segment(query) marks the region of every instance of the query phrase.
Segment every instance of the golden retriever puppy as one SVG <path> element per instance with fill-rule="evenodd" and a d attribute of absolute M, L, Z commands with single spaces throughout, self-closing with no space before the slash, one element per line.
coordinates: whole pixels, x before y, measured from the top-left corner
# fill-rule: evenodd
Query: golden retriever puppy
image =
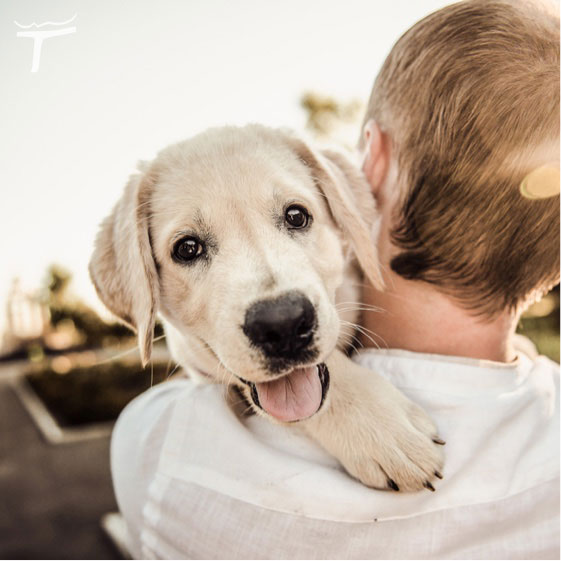
<path fill-rule="evenodd" d="M 91 277 L 104 304 L 137 332 L 143 363 L 149 361 L 156 314 L 163 319 L 168 345 L 174 358 L 194 380 L 237 386 L 256 412 L 278 423 L 296 423 L 340 461 L 347 471 L 368 486 L 398 490 L 434 489 L 430 482 L 442 468 L 442 454 L 435 428 L 428 415 L 384 379 L 352 362 L 337 346 L 344 346 L 341 322 L 356 322 L 359 296 L 357 264 L 376 287 L 382 284 L 372 230 L 376 223 L 376 208 L 364 177 L 340 153 L 316 151 L 289 132 L 252 125 L 242 128 L 216 128 L 165 149 L 130 180 L 120 201 L 101 227 L 90 266 Z"/>

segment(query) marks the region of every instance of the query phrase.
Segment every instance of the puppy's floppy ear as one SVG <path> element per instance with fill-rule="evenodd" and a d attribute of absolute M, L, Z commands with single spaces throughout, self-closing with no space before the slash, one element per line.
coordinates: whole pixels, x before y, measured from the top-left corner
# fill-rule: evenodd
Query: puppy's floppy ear
<path fill-rule="evenodd" d="M 102 222 L 89 267 L 90 275 L 100 298 L 110 311 L 137 333 L 142 363 L 144 367 L 151 356 L 153 333 L 159 301 L 159 287 L 158 276 L 150 242 L 148 223 L 150 196 L 156 179 L 154 169 L 148 169 L 145 173 L 131 176 L 124 193 L 109 216 Z"/>
<path fill-rule="evenodd" d="M 376 241 L 372 236 L 373 227 L 378 216 L 374 199 L 367 181 L 360 170 L 338 152 L 327 150 L 315 151 L 303 141 L 295 137 L 290 137 L 289 142 L 299 157 L 310 169 L 315 180 L 325 197 L 334 220 L 351 246 L 363 271 L 373 285 L 381 291 L 384 287 L 376 245 Z"/>

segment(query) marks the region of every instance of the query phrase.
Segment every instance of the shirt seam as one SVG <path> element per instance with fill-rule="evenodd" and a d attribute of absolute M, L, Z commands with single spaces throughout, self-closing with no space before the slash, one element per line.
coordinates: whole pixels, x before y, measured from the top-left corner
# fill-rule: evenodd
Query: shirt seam
<path fill-rule="evenodd" d="M 425 361 L 431 361 L 458 364 L 474 368 L 486 368 L 504 371 L 516 370 L 521 364 L 520 352 L 514 361 L 507 363 L 503 363 L 495 361 L 450 355 L 443 355 L 435 353 L 422 353 L 400 349 L 376 349 L 370 348 L 361 350 L 354 354 L 352 358 L 357 359 L 370 356 L 381 356 L 392 358 L 397 358 L 417 361 L 420 357 Z"/>

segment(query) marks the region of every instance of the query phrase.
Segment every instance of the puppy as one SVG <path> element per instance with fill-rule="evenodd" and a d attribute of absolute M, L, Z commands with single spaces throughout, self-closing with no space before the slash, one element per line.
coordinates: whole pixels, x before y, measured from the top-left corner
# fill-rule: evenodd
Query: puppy
<path fill-rule="evenodd" d="M 100 298 L 111 311 L 137 332 L 143 365 L 150 359 L 155 315 L 161 314 L 171 354 L 190 376 L 201 381 L 236 385 L 257 412 L 277 423 L 295 422 L 341 462 L 348 472 L 370 487 L 399 490 L 434 489 L 430 483 L 442 467 L 442 453 L 434 424 L 426 414 L 384 379 L 352 362 L 336 346 L 344 346 L 343 324 L 357 322 L 359 276 L 356 261 L 374 286 L 383 286 L 371 232 L 377 217 L 374 202 L 364 177 L 340 153 L 316 151 L 291 133 L 254 125 L 241 128 L 217 128 L 165 149 L 130 180 L 120 201 L 102 224 L 89 270 Z"/>

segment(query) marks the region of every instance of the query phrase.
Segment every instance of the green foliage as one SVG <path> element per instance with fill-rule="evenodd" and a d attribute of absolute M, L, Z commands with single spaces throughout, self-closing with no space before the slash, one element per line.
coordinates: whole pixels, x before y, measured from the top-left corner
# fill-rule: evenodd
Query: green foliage
<path fill-rule="evenodd" d="M 84 335 L 84 344 L 89 347 L 93 347 L 104 346 L 107 341 L 120 340 L 134 336 L 133 332 L 127 327 L 118 323 L 106 323 L 92 310 L 82 303 L 70 303 L 62 302 L 60 303 L 51 303 L 49 306 L 51 324 L 55 327 L 66 320 L 71 320 L 78 331 Z"/>
<path fill-rule="evenodd" d="M 48 269 L 41 292 L 43 300 L 49 311 L 51 327 L 56 328 L 70 322 L 79 333 L 82 347 L 98 347 L 110 345 L 134 336 L 133 332 L 125 326 L 116 322 L 109 323 L 102 320 L 97 313 L 80 300 L 72 297 L 69 290 L 72 278 L 71 273 L 59 264 L 53 264 Z"/>
<path fill-rule="evenodd" d="M 45 283 L 48 294 L 48 300 L 56 300 L 64 298 L 72 277 L 71 273 L 63 267 L 54 263 L 48 268 Z"/>
<path fill-rule="evenodd" d="M 547 356 L 556 362 L 560 362 L 559 327 L 559 310 L 557 307 L 556 311 L 545 317 L 523 317 L 518 325 L 517 332 L 529 338 L 536 346 L 540 354 Z"/>
<path fill-rule="evenodd" d="M 59 374 L 49 367 L 28 373 L 26 379 L 62 427 L 115 420 L 123 408 L 135 397 L 150 387 L 165 380 L 170 371 L 166 364 L 154 365 L 152 370 L 150 366 L 143 370 L 139 364 L 131 364 L 120 362 L 114 362 L 88 367 L 77 367 L 64 374 Z"/>
<path fill-rule="evenodd" d="M 343 125 L 356 123 L 358 128 L 358 120 L 360 116 L 362 105 L 360 101 L 355 99 L 347 102 L 340 102 L 329 96 L 324 96 L 314 92 L 307 92 L 301 97 L 300 104 L 307 114 L 307 128 L 318 137 L 323 138 L 335 136 L 338 128 Z"/>

